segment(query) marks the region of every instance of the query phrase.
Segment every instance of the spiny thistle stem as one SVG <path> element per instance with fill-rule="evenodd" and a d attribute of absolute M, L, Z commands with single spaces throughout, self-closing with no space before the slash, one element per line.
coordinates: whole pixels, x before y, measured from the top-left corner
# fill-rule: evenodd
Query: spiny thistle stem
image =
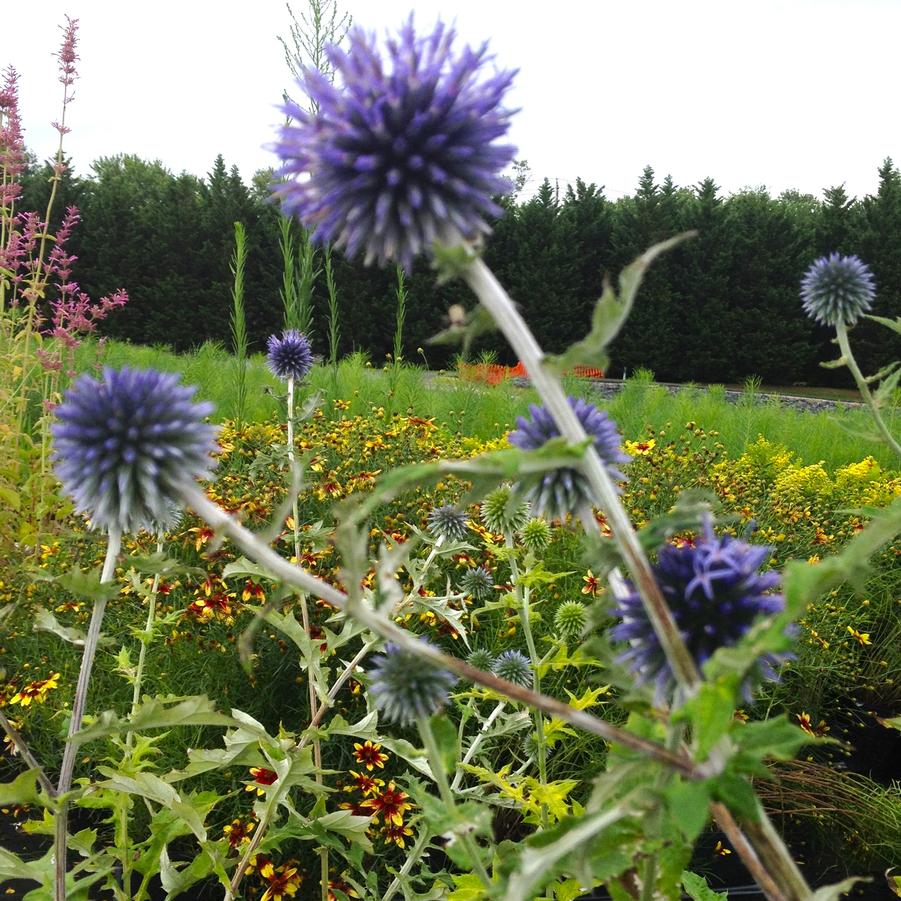
<path fill-rule="evenodd" d="M 878 429 L 884 440 L 897 455 L 901 458 L 901 446 L 889 430 L 872 395 L 869 386 L 858 365 L 853 355 L 848 338 L 847 328 L 843 322 L 835 324 L 837 339 L 841 352 L 842 358 L 853 376 L 861 395 L 869 408 Z"/>
<path fill-rule="evenodd" d="M 521 586 L 517 563 L 514 556 L 514 546 L 512 533 L 505 534 L 505 542 L 510 554 L 510 564 L 514 590 L 521 612 L 521 624 L 532 667 L 532 687 L 536 693 L 541 693 L 541 685 L 538 667 L 540 660 L 531 627 L 530 598 L 530 588 Z M 544 729 L 544 720 L 540 710 L 534 709 L 534 718 L 536 734 L 537 759 L 539 772 L 539 782 L 543 787 L 547 782 L 546 747 Z M 542 803 L 540 813 L 542 826 L 547 826 L 547 805 Z"/>
<path fill-rule="evenodd" d="M 416 721 L 426 751 L 430 766 L 438 788 L 440 796 L 448 812 L 452 814 L 456 811 L 455 800 L 448 781 L 440 751 L 428 718 L 422 716 Z M 466 853 L 475 872 L 490 895 L 492 889 L 492 885 L 490 877 L 482 862 L 478 847 L 472 835 L 467 832 L 460 832 L 458 837 Z"/>
<path fill-rule="evenodd" d="M 226 535 L 249 557 L 267 568 L 274 578 L 314 595 L 352 616 L 376 634 L 423 657 L 437 667 L 449 670 L 468 680 L 481 685 L 526 705 L 536 707 L 549 716 L 559 718 L 576 727 L 665 763 L 691 778 L 706 778 L 712 774 L 705 765 L 696 765 L 685 756 L 670 752 L 657 743 L 640 737 L 614 726 L 599 718 L 552 698 L 514 684 L 471 666 L 462 660 L 443 653 L 419 640 L 412 634 L 380 616 L 378 612 L 362 605 L 351 605 L 346 594 L 301 568 L 294 566 L 271 549 L 249 530 L 210 500 L 196 485 L 184 485 L 181 489 L 182 500 L 214 529 Z"/>
<path fill-rule="evenodd" d="M 309 731 L 317 728 L 321 723 L 327 711 L 356 668 L 375 646 L 379 641 L 371 641 L 366 643 L 344 669 L 331 688 L 326 701 L 321 704 L 309 724 L 306 734 L 297 741 L 292 750 L 296 753 L 302 750 L 308 743 Z M 261 821 L 255 830 L 239 862 L 225 896 L 226 901 L 234 899 L 249 863 L 263 839 L 268 825 L 268 817 L 265 817 L 265 822 Z"/>
<path fill-rule="evenodd" d="M 154 626 L 157 600 L 160 582 L 160 575 L 157 571 L 154 575 L 150 591 L 150 597 L 148 603 L 148 612 L 143 636 L 141 640 L 141 646 L 134 681 L 131 711 L 131 717 L 135 715 L 139 704 L 148 645 L 150 644 L 152 632 Z M 156 549 L 158 554 L 162 555 L 164 548 L 164 538 L 162 532 L 158 536 Z M 128 731 L 126 738 L 126 747 L 132 748 L 135 733 Z"/>
<path fill-rule="evenodd" d="M 382 901 L 390 901 L 401 886 L 401 881 L 411 870 L 421 857 L 431 838 L 431 833 L 424 822 L 414 845 L 407 856 L 402 866 L 382 897 Z"/>
<path fill-rule="evenodd" d="M 0 726 L 22 758 L 28 768 L 35 771 L 35 775 L 47 795 L 52 798 L 56 796 L 56 790 L 49 778 L 29 749 L 25 741 L 0 708 Z"/>
<path fill-rule="evenodd" d="M 584 473 L 608 519 L 614 538 L 637 584 L 647 608 L 650 621 L 659 637 L 678 682 L 690 690 L 700 679 L 697 668 L 682 640 L 672 615 L 653 576 L 650 565 L 629 519 L 618 499 L 615 487 L 595 450 L 589 446 L 583 460 Z M 559 381 L 542 367 L 544 354 L 511 300 L 488 267 L 477 257 L 463 272 L 463 276 L 483 305 L 489 312 L 528 371 L 530 380 L 554 418 L 563 437 L 572 443 L 584 442 L 587 436 L 569 403 Z"/>
<path fill-rule="evenodd" d="M 287 387 L 287 437 L 289 466 L 293 474 L 295 463 L 294 409 L 295 380 L 293 375 L 288 378 Z M 299 507 L 297 491 L 292 491 L 293 496 L 292 503 L 293 537 L 295 560 L 300 561 L 300 544 Z M 312 666 L 308 661 L 307 671 L 308 694 L 311 718 L 315 718 L 318 711 L 317 695 Z M 317 737 L 313 746 L 313 754 L 315 770 L 314 777 L 317 785 L 323 785 L 321 743 Z M 306 594 L 302 592 L 299 596 L 299 602 L 304 632 L 309 638 L 311 634 L 310 622 Z M 326 892 L 328 884 L 328 850 L 322 847 L 319 852 L 322 880 Z"/>
<path fill-rule="evenodd" d="M 308 744 L 310 731 L 318 727 L 340 691 L 359 665 L 380 642 L 380 638 L 365 643 L 352 660 L 347 664 L 330 689 L 326 700 L 319 705 L 318 709 L 312 717 L 306 732 L 293 747 L 293 752 L 299 752 Z M 265 824 L 261 822 L 253 834 L 234 875 L 226 899 L 233 898 L 241 882 L 247 865 L 255 853 L 265 835 L 268 824 L 268 819 Z M 445 539 L 440 536 L 431 550 L 424 569 L 425 571 Z M 415 595 L 421 583 L 421 576 L 418 581 L 414 580 L 413 587 L 406 597 Z"/>
<path fill-rule="evenodd" d="M 494 723 L 506 707 L 506 700 L 501 700 L 496 705 L 494 709 L 485 721 L 480 730 L 465 753 L 461 761 L 457 771 L 451 784 L 451 790 L 455 791 L 458 789 L 464 774 L 462 767 L 470 763 L 485 737 Z"/>
<path fill-rule="evenodd" d="M 73 735 L 80 730 L 85 709 L 91 673 L 106 605 L 104 597 L 95 601 L 85 642 L 68 731 L 57 789 L 60 800 L 55 819 L 54 871 L 55 901 L 66 901 L 65 881 L 67 864 L 66 855 L 67 843 L 68 801 L 63 796 L 70 791 L 73 778 L 77 745 Z M 116 559 L 121 545 L 121 533 L 111 529 L 108 534 L 106 554 L 100 580 L 102 584 L 113 580 Z"/>

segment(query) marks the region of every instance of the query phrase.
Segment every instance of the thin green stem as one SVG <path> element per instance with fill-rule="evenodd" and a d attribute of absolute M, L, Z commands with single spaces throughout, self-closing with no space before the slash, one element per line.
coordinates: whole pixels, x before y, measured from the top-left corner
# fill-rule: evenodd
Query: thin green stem
<path fill-rule="evenodd" d="M 521 585 L 512 534 L 505 533 L 505 542 L 509 552 L 509 559 L 515 596 L 521 611 L 520 621 L 531 662 L 534 692 L 541 693 L 539 666 L 540 660 L 531 627 L 530 598 L 530 589 Z M 540 785 L 547 785 L 547 759 L 543 716 L 540 710 L 533 709 L 536 733 L 536 745 Z M 546 804 L 542 804 L 540 812 L 541 825 L 546 828 L 548 821 L 548 812 Z"/>
<path fill-rule="evenodd" d="M 67 863 L 66 859 L 68 810 L 69 802 L 63 796 L 70 791 L 73 778 L 77 745 L 74 736 L 80 729 L 85 710 L 90 679 L 107 600 L 102 598 L 95 601 L 85 642 L 59 778 L 56 792 L 61 799 L 57 809 L 55 821 L 54 870 L 55 901 L 65 901 L 66 895 L 65 879 Z M 109 530 L 106 554 L 100 581 L 104 583 L 111 582 L 114 575 L 116 559 L 121 545 L 121 533 Z"/>
<path fill-rule="evenodd" d="M 160 574 L 155 572 L 152 583 L 148 603 L 148 612 L 145 624 L 144 632 L 141 638 L 141 646 L 134 679 L 131 715 L 133 718 L 140 702 L 142 684 L 148 646 L 152 640 L 152 631 L 154 627 L 157 600 L 160 582 Z M 158 554 L 162 554 L 164 549 L 164 538 L 162 532 L 158 536 L 156 549 Z M 126 738 L 126 748 L 132 748 L 135 733 L 128 731 Z"/>
<path fill-rule="evenodd" d="M 53 175 L 50 180 L 51 188 L 46 208 L 36 257 L 31 263 L 31 271 L 28 278 L 29 286 L 26 292 L 27 302 L 22 354 L 18 364 L 21 368 L 22 376 L 18 426 L 21 432 L 23 427 L 27 410 L 28 383 L 31 377 L 31 340 L 34 330 L 38 299 L 44 296 L 48 279 L 48 269 L 44 263 L 47 242 L 49 238 L 50 219 L 56 198 L 63 168 L 63 147 L 64 137 L 68 130 L 65 125 L 67 108 L 71 97 L 69 90 L 71 82 L 63 80 L 64 87 L 61 117 L 59 124 L 59 140 L 54 160 Z"/>
<path fill-rule="evenodd" d="M 297 742 L 292 749 L 295 753 L 300 751 L 307 745 L 309 738 L 309 731 L 317 728 L 324 718 L 326 712 L 334 701 L 341 689 L 361 662 L 378 643 L 377 639 L 376 641 L 367 642 L 347 665 L 330 689 L 327 699 L 319 707 L 317 713 L 313 716 L 305 734 Z M 248 863 L 255 853 L 265 834 L 268 823 L 268 819 L 266 823 L 261 822 L 254 831 L 253 835 L 244 852 L 225 895 L 226 901 L 234 898 L 242 880 Z"/>
<path fill-rule="evenodd" d="M 426 750 L 429 763 L 439 791 L 439 794 L 449 813 L 454 813 L 456 809 L 454 797 L 449 784 L 440 751 L 428 718 L 420 717 L 417 721 L 417 725 Z M 481 859 L 478 848 L 471 834 L 462 831 L 458 836 L 474 870 L 490 895 L 492 891 L 492 883 Z"/>
<path fill-rule="evenodd" d="M 652 852 L 645 861 L 640 901 L 653 901 L 656 895 L 657 865 L 658 854 Z M 655 838 L 660 831 L 663 821 L 662 800 L 646 817 L 647 826 L 644 834 Z M 673 751 L 681 746 L 685 730 L 682 724 L 672 725 L 665 745 Z M 655 792 L 660 795 L 674 776 L 673 772 L 666 768 L 662 768 L 655 779 Z"/>
<path fill-rule="evenodd" d="M 288 457 L 293 480 L 295 460 L 294 415 L 295 380 L 293 376 L 288 378 L 287 409 L 287 425 Z M 301 554 L 300 541 L 299 510 L 297 491 L 292 489 L 292 505 L 293 537 L 295 561 L 299 562 Z M 307 685 L 311 719 L 315 718 L 318 711 L 317 689 L 314 680 L 314 671 L 311 660 L 307 663 Z M 321 741 L 317 738 L 313 743 L 314 778 L 318 786 L 323 786 Z M 322 846 L 319 851 L 321 877 L 324 888 L 323 901 L 327 901 L 328 877 L 328 850 Z M 311 627 L 305 591 L 298 595 L 304 633 L 311 639 Z"/>
<path fill-rule="evenodd" d="M 382 897 L 382 901 L 389 901 L 396 893 L 401 886 L 402 879 L 407 876 L 424 852 L 432 836 L 426 824 L 424 822 L 414 845 L 411 849 L 398 873 Z"/>
<path fill-rule="evenodd" d="M 52 798 L 56 795 L 56 790 L 45 772 L 31 752 L 23 738 L 6 716 L 2 709 L 0 709 L 0 726 L 18 752 L 29 769 L 34 770 L 37 778 L 46 794 Z"/>
<path fill-rule="evenodd" d="M 491 727 L 506 707 L 506 701 L 500 700 L 496 705 L 492 712 L 485 721 L 469 747 L 463 757 L 451 784 L 451 791 L 455 792 L 458 789 L 463 777 L 464 773 L 463 767 L 471 761 Z"/>
<path fill-rule="evenodd" d="M 901 458 L 901 445 L 894 437 L 888 428 L 875 401 L 866 379 L 863 375 L 853 355 L 848 338 L 847 327 L 841 322 L 836 325 L 836 332 L 841 354 L 856 383 L 862 397 L 869 408 L 878 429 L 884 440 L 897 455 Z"/>

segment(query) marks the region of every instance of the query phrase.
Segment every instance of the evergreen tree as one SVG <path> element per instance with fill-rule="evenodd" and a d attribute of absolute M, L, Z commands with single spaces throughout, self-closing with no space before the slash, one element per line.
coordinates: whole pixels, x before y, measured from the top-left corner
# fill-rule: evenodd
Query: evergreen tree
<path fill-rule="evenodd" d="M 901 316 L 901 255 L 898 244 L 898 236 L 901 232 L 901 175 L 891 158 L 886 158 L 879 170 L 879 187 L 876 195 L 867 197 L 863 200 L 859 256 L 872 268 L 876 282 L 876 301 L 871 312 L 875 315 L 892 318 Z M 901 356 L 901 338 L 882 326 L 863 319 L 853 330 L 851 340 L 857 360 L 865 374 L 871 374 Z"/>

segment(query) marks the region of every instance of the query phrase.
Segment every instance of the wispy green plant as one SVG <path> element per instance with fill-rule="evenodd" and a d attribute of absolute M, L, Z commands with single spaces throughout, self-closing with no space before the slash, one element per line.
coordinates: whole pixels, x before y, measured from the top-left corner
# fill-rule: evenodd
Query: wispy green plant
<path fill-rule="evenodd" d="M 393 358 L 395 365 L 399 365 L 403 358 L 403 335 L 405 322 L 407 293 L 403 268 L 397 265 L 396 270 L 396 285 L 395 289 L 396 307 L 395 328 L 393 340 Z"/>
<path fill-rule="evenodd" d="M 318 273 L 315 267 L 315 250 L 306 232 L 302 232 L 300 242 L 296 239 L 292 221 L 284 216 L 278 219 L 279 235 L 279 244 L 282 260 L 282 285 L 280 292 L 284 310 L 284 329 L 293 329 L 309 336 L 312 323 L 312 295 L 316 277 Z"/>
<path fill-rule="evenodd" d="M 336 367 L 338 360 L 338 350 L 340 335 L 338 296 L 332 263 L 332 255 L 331 248 L 327 245 L 324 250 L 323 255 L 328 304 L 328 324 L 329 362 L 332 367 Z"/>
<path fill-rule="evenodd" d="M 233 278 L 232 293 L 231 333 L 235 358 L 233 366 L 234 378 L 234 397 L 233 416 L 238 423 L 244 422 L 247 392 L 247 359 L 248 345 L 244 304 L 244 279 L 247 254 L 246 231 L 241 222 L 234 222 L 235 246 L 231 264 Z"/>
<path fill-rule="evenodd" d="M 296 292 L 297 300 L 297 326 L 292 326 L 312 340 L 312 300 L 315 283 L 320 271 L 316 266 L 316 250 L 312 242 L 310 233 L 302 229 L 298 245 L 296 274 L 297 280 Z"/>

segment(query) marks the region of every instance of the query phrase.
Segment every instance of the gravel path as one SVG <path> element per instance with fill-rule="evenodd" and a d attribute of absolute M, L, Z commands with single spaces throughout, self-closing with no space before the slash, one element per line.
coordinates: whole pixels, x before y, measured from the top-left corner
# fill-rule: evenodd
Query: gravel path
<path fill-rule="evenodd" d="M 731 403 L 745 402 L 752 397 L 755 404 L 766 404 L 777 402 L 784 406 L 803 412 L 837 411 L 846 408 L 853 409 L 865 406 L 859 402 L 843 401 L 779 394 L 756 392 L 752 395 L 745 391 L 725 389 L 724 393 L 725 399 Z M 592 380 L 590 389 L 606 397 L 614 397 L 626 383 L 616 380 Z M 671 394 L 676 394 L 685 388 L 682 384 L 654 383 L 651 387 L 663 387 Z M 527 386 L 528 379 L 516 380 Z M 706 390 L 704 386 L 697 386 L 699 390 Z"/>

